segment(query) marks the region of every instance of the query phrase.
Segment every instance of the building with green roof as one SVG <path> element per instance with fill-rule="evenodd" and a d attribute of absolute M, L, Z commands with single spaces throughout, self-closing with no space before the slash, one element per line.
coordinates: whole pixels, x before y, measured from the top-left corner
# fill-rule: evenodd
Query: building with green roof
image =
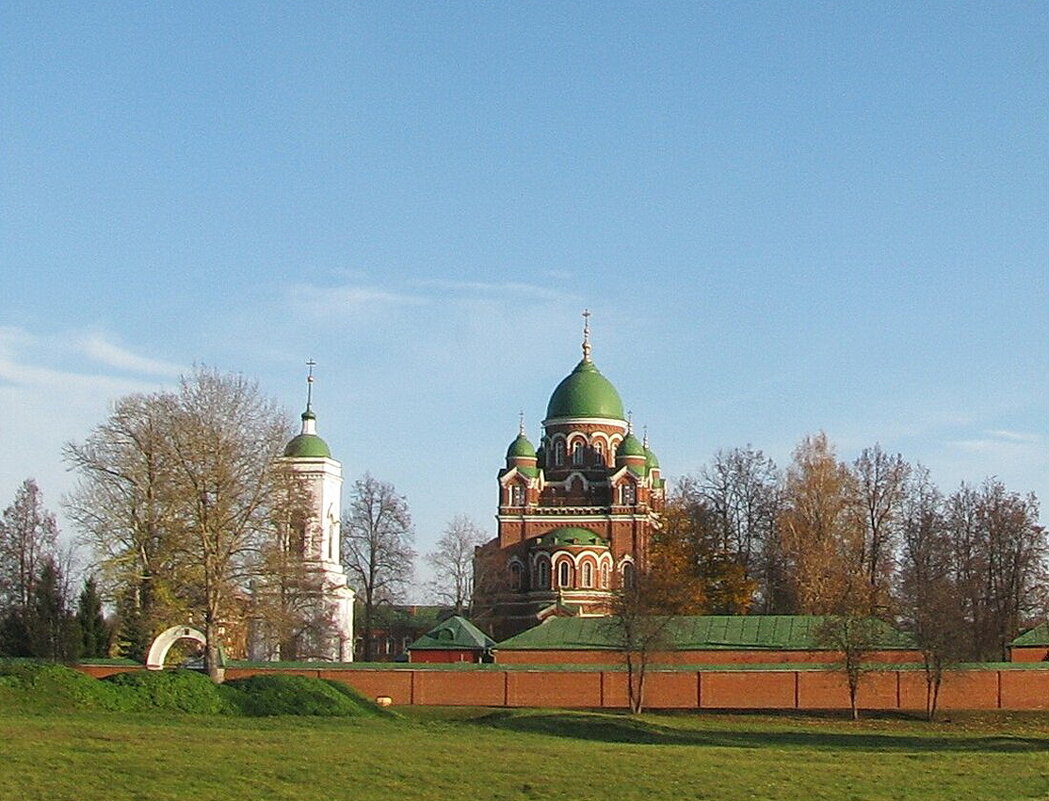
<path fill-rule="evenodd" d="M 593 362 L 588 312 L 584 313 L 582 360 L 555 387 L 548 401 L 537 448 L 526 435 L 522 416 L 517 436 L 509 445 L 504 466 L 499 473 L 498 537 L 479 550 L 476 562 L 475 623 L 503 638 L 528 628 L 550 616 L 607 614 L 613 590 L 630 579 L 663 507 L 666 490 L 659 463 L 651 449 L 634 434 L 620 394 Z"/>
<path fill-rule="evenodd" d="M 1021 634 L 1009 643 L 1010 662 L 1049 662 L 1049 621 L 1045 621 L 1037 626 Z"/>
<path fill-rule="evenodd" d="M 707 616 L 683 616 L 666 620 L 666 632 L 658 661 L 676 664 L 731 664 L 824 663 L 835 661 L 836 651 L 821 631 L 830 618 L 822 616 L 762 615 L 740 616 L 711 615 Z M 539 625 L 498 643 L 495 648 L 495 662 L 507 664 L 617 664 L 621 656 L 621 636 L 614 617 L 551 617 Z M 922 661 L 913 639 L 883 621 L 871 619 L 875 635 L 868 661 L 884 663 L 909 663 Z"/>
<path fill-rule="evenodd" d="M 464 617 L 457 615 L 453 615 L 432 628 L 409 645 L 407 650 L 410 662 L 423 663 L 455 663 L 468 662 L 477 663 L 489 660 L 491 648 L 496 644 L 493 640 Z"/>

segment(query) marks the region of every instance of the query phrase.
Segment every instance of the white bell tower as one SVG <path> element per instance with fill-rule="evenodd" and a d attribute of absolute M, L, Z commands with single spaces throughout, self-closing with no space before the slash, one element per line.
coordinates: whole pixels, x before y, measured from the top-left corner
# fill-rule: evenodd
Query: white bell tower
<path fill-rule="evenodd" d="M 312 409 L 313 369 L 316 363 L 311 359 L 308 364 L 306 409 L 301 416 L 302 426 L 301 433 L 292 439 L 285 448 L 282 460 L 301 481 L 311 500 L 312 513 L 307 521 L 303 545 L 303 559 L 308 570 L 320 578 L 324 599 L 330 611 L 331 627 L 329 641 L 323 649 L 323 656 L 334 661 L 353 661 L 353 604 L 355 593 L 348 587 L 346 575 L 341 563 L 341 489 L 343 481 L 341 464 L 332 458 L 328 445 L 316 432 L 316 416 Z"/>

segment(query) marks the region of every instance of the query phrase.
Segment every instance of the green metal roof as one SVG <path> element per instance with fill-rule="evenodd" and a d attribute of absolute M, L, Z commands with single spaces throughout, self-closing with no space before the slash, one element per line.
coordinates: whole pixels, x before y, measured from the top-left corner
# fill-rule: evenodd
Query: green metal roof
<path fill-rule="evenodd" d="M 507 455 L 507 459 L 518 458 L 524 458 L 535 459 L 537 456 L 534 446 L 523 433 L 518 435 L 508 448 Z"/>
<path fill-rule="evenodd" d="M 628 433 L 619 444 L 616 453 L 617 457 L 625 456 L 646 457 L 646 452 L 644 446 L 633 433 Z"/>
<path fill-rule="evenodd" d="M 568 376 L 559 383 L 550 399 L 546 415 L 547 419 L 569 418 L 605 418 L 621 420 L 625 419 L 621 398 L 612 384 L 598 370 L 591 360 L 584 358 Z"/>
<path fill-rule="evenodd" d="M 748 616 L 684 616 L 674 619 L 668 628 L 669 649 L 674 650 L 835 650 L 830 646 L 819 643 L 818 630 L 827 618 L 821 616 L 752 615 Z M 613 619 L 597 617 L 562 618 L 554 617 L 537 626 L 498 644 L 496 648 L 506 650 L 616 650 L 616 632 Z M 908 636 L 880 620 L 876 622 L 878 636 L 877 647 L 886 650 L 915 648 Z"/>
<path fill-rule="evenodd" d="M 653 451 L 649 448 L 645 448 L 646 464 L 646 469 L 649 471 L 660 467 L 659 461 Z"/>
<path fill-rule="evenodd" d="M 551 530 L 537 537 L 534 544 L 544 546 L 581 546 L 594 545 L 608 547 L 609 542 L 590 529 L 577 526 L 563 526 Z"/>
<path fill-rule="evenodd" d="M 284 451 L 284 456 L 294 458 L 331 458 L 331 452 L 325 441 L 315 434 L 299 434 L 289 441 Z"/>
<path fill-rule="evenodd" d="M 1049 646 L 1049 621 L 1045 621 L 1039 625 L 1027 631 L 1010 642 L 1010 646 L 1014 647 L 1035 646 Z"/>
<path fill-rule="evenodd" d="M 496 643 L 467 619 L 457 615 L 447 619 L 420 637 L 408 647 L 408 650 L 488 649 Z"/>

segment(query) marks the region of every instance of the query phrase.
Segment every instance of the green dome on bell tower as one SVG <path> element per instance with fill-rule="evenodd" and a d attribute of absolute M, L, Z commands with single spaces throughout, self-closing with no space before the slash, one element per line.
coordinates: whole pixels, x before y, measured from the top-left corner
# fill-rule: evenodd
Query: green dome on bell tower
<path fill-rule="evenodd" d="M 301 433 L 290 440 L 284 450 L 283 455 L 287 458 L 322 458 L 331 459 L 331 452 L 326 442 L 316 434 L 316 416 L 312 409 L 312 403 L 313 367 L 316 363 L 311 360 L 307 362 L 309 369 L 307 380 L 308 388 L 306 410 L 301 414 L 302 426 Z"/>

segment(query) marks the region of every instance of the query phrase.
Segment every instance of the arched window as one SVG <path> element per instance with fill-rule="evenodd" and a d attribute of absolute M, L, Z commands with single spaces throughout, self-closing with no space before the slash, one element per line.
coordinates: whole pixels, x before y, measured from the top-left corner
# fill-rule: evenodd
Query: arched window
<path fill-rule="evenodd" d="M 609 568 L 607 564 L 602 564 L 600 572 L 600 576 L 601 588 L 606 589 L 609 587 Z"/>
<path fill-rule="evenodd" d="M 525 505 L 525 488 L 519 484 L 513 484 L 511 487 L 511 494 L 510 505 L 517 507 Z"/>
<path fill-rule="evenodd" d="M 573 445 L 572 454 L 572 461 L 574 466 L 583 466 L 585 455 L 585 448 L 584 444 L 581 440 L 577 440 Z"/>
<path fill-rule="evenodd" d="M 560 561 L 559 568 L 559 573 L 558 577 L 559 583 L 559 587 L 566 587 L 570 586 L 571 580 L 571 569 L 568 560 Z"/>
<path fill-rule="evenodd" d="M 585 588 L 589 588 L 593 586 L 593 565 L 589 562 L 585 562 L 582 567 L 582 586 Z"/>
<path fill-rule="evenodd" d="M 559 439 L 554 443 L 554 458 L 555 466 L 561 466 L 564 464 L 565 456 L 565 444 L 563 440 Z"/>
<path fill-rule="evenodd" d="M 536 565 L 536 584 L 539 589 L 548 589 L 550 586 L 550 564 L 548 560 L 542 558 Z"/>
<path fill-rule="evenodd" d="M 603 444 L 599 441 L 594 443 L 592 447 L 593 451 L 595 465 L 602 466 L 605 464 L 604 459 Z"/>
<path fill-rule="evenodd" d="M 634 588 L 636 578 L 634 565 L 628 562 L 623 567 L 623 585 L 627 588 Z"/>
<path fill-rule="evenodd" d="M 511 589 L 516 590 L 520 589 L 521 585 L 522 573 L 521 564 L 517 562 L 512 562 L 509 567 L 510 581 Z"/>
<path fill-rule="evenodd" d="M 628 481 L 620 486 L 620 501 L 622 505 L 632 505 L 636 504 L 636 488 L 634 484 Z"/>

